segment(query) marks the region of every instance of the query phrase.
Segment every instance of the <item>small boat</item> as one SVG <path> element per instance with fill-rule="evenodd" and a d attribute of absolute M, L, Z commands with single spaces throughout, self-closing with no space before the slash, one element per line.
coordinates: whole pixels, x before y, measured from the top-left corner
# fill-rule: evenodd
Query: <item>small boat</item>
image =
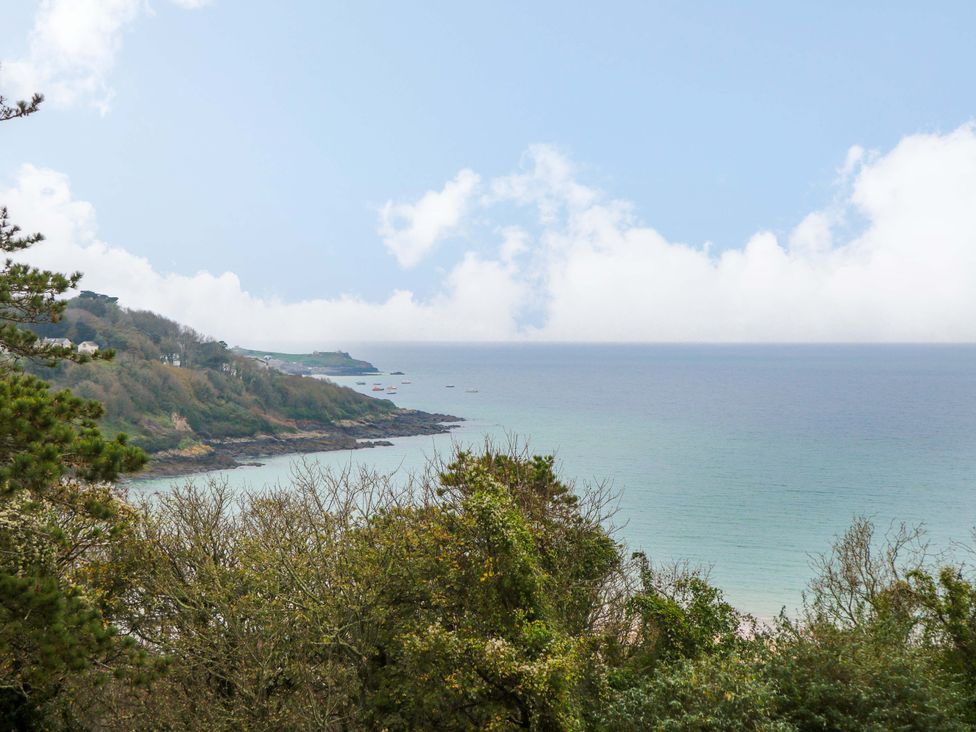
<path fill-rule="evenodd" d="M 408 385 L 412 383 L 410 380 L 404 380 L 400 383 L 403 384 Z"/>
<path fill-rule="evenodd" d="M 366 382 L 364 381 L 358 381 L 354 383 L 357 385 L 360 386 L 366 385 Z"/>
<path fill-rule="evenodd" d="M 372 391 L 376 392 L 380 392 L 384 391 L 383 387 L 381 386 L 372 386 Z"/>
<path fill-rule="evenodd" d="M 373 385 L 376 386 L 382 386 L 382 382 L 373 382 Z"/>
<path fill-rule="evenodd" d="M 454 388 L 455 385 L 451 384 L 449 384 L 444 387 L 446 388 Z"/>
<path fill-rule="evenodd" d="M 464 391 L 467 393 L 478 393 L 479 390 L 475 388 L 469 388 Z"/>

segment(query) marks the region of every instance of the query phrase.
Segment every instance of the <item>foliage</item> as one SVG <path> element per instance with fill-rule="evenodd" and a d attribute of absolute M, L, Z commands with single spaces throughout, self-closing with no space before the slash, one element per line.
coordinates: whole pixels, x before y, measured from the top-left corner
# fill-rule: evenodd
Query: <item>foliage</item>
<path fill-rule="evenodd" d="M 937 625 L 922 609 L 935 598 L 924 591 L 933 587 L 924 568 L 928 551 L 920 530 L 898 525 L 879 539 L 872 522 L 859 517 L 826 555 L 815 562 L 819 572 L 811 583 L 811 594 L 803 622 L 781 619 L 771 638 L 765 670 L 778 689 L 780 713 L 799 729 L 956 730 L 970 728 L 965 722 L 966 690 L 957 674 L 940 667 L 939 660 L 953 649 L 938 636 Z"/>
<path fill-rule="evenodd" d="M 945 670 L 959 678 L 965 689 L 967 697 L 967 721 L 976 727 L 976 582 L 965 576 L 962 567 L 942 566 L 935 575 L 918 568 L 909 575 L 922 615 L 924 631 L 930 644 L 936 648 L 939 659 Z"/>
<path fill-rule="evenodd" d="M 116 517 L 77 525 L 70 536 L 89 536 L 66 570 L 82 604 L 69 623 L 50 611 L 44 628 L 65 629 L 81 650 L 34 658 L 31 669 L 60 678 L 58 691 L 31 707 L 49 725 L 55 714 L 83 728 L 391 730 L 429 729 L 644 730 L 961 730 L 970 728 L 966 662 L 971 589 L 923 574 L 913 555 L 903 557 L 887 580 L 862 571 L 891 548 L 852 547 L 872 534 L 859 522 L 839 542 L 814 581 L 806 615 L 763 628 L 733 610 L 702 573 L 683 565 L 656 567 L 640 554 L 630 562 L 605 528 L 613 503 L 602 488 L 579 489 L 557 479 L 552 458 L 489 449 L 482 453 L 458 452 L 449 463 L 405 483 L 367 472 L 333 474 L 312 463 L 296 465 L 291 486 L 255 493 L 232 493 L 223 483 L 184 484 L 133 507 L 115 498 Z M 849 605 L 844 594 L 825 590 L 838 577 L 873 609 L 850 624 L 838 610 Z M 57 542 L 14 540 L 25 562 L 38 566 L 58 555 Z M 71 670 L 76 658 L 97 658 L 112 674 Z M 12 506 L 5 527 L 36 515 L 22 506 Z M 909 600 L 902 595 L 905 567 L 912 567 Z M 21 638 L 24 625 L 10 625 L 7 644 Z M 124 629 L 136 646 L 120 643 L 111 626 Z M 39 536 L 17 528 L 10 537 Z"/>
<path fill-rule="evenodd" d="M 323 380 L 290 376 L 263 368 L 252 359 L 237 356 L 222 342 L 210 339 L 154 313 L 121 309 L 112 298 L 89 291 L 70 301 L 60 321 L 33 326 L 36 332 L 45 337 L 66 337 L 73 341 L 90 340 L 119 354 L 110 362 L 80 367 L 67 363 L 53 370 L 36 368 L 33 372 L 79 395 L 102 403 L 106 412 L 102 425 L 110 432 L 121 431 L 131 435 L 132 442 L 152 452 L 176 448 L 189 437 L 200 440 L 250 436 L 326 427 L 338 420 L 367 418 L 389 414 L 395 406 L 389 401 L 370 398 Z"/>
<path fill-rule="evenodd" d="M 774 641 L 775 653 L 769 653 L 765 673 L 777 690 L 779 715 L 799 730 L 962 730 L 970 728 L 964 723 L 962 690 L 952 677 L 939 673 L 931 649 L 907 642 L 903 635 L 892 636 L 885 627 L 850 629 L 827 625 L 800 628 L 785 622 Z"/>
<path fill-rule="evenodd" d="M 64 483 L 40 501 L 26 490 L 0 503 L 0 680 L 0 717 L 16 728 L 71 726 L 90 714 L 91 707 L 104 707 L 103 700 L 91 691 L 117 676 L 129 683 L 142 684 L 156 673 L 160 664 L 122 635 L 111 622 L 115 592 L 127 582 L 122 564 L 109 561 L 113 548 L 132 527 L 133 511 L 116 491 L 104 485 Z"/>
<path fill-rule="evenodd" d="M 927 551 L 919 531 L 898 526 L 879 541 L 872 523 L 859 517 L 828 554 L 819 559 L 803 618 L 781 618 L 766 630 L 747 623 L 736 628 L 736 615 L 721 599 L 720 594 L 693 572 L 664 572 L 675 580 L 664 581 L 640 561 L 643 588 L 627 603 L 638 611 L 639 629 L 625 662 L 615 662 L 594 717 L 594 727 L 606 729 L 791 730 L 970 730 L 972 689 L 959 665 L 969 658 L 966 632 L 971 588 L 957 573 L 942 571 L 951 582 L 940 586 L 923 569 Z M 683 593 L 656 591 L 661 586 L 685 589 Z"/>
<path fill-rule="evenodd" d="M 98 431 L 96 421 L 102 414 L 102 408 L 98 403 L 81 399 L 64 390 L 52 393 L 47 383 L 31 375 L 13 372 L 0 379 L 0 494 L 11 494 L 26 489 L 42 495 L 65 478 L 93 481 L 112 480 L 121 472 L 136 470 L 145 462 L 145 456 L 138 450 L 128 445 L 126 435 L 120 433 L 113 441 L 105 440 Z"/>
<path fill-rule="evenodd" d="M 680 660 L 659 670 L 640 684 L 611 692 L 599 711 L 594 725 L 596 729 L 617 732 L 699 730 L 761 732 L 788 732 L 796 727 L 777 717 L 776 687 L 764 676 L 762 666 L 752 654 L 735 653 Z"/>
<path fill-rule="evenodd" d="M 8 99 L 0 94 L 0 121 L 7 121 L 12 119 L 25 117 L 39 110 L 40 105 L 44 99 L 43 95 L 39 94 L 34 94 L 29 102 L 24 100 L 14 102 L 13 105 L 8 104 Z"/>
<path fill-rule="evenodd" d="M 601 584 L 612 580 L 620 559 L 599 525 L 581 514 L 543 460 L 527 471 L 525 458 L 462 454 L 439 475 L 401 489 L 375 476 L 362 475 L 358 486 L 308 466 L 297 474 L 294 490 L 244 498 L 234 506 L 224 486 L 182 487 L 149 508 L 137 548 L 140 595 L 132 602 L 142 610 L 132 630 L 148 644 L 166 649 L 177 660 L 157 699 L 167 701 L 152 716 L 203 707 L 214 714 L 210 727 L 250 724 L 325 729 L 351 724 L 367 728 L 408 729 L 429 726 L 450 729 L 582 729 L 580 691 L 588 674 L 589 641 L 582 615 L 598 616 Z M 532 478 L 523 482 L 501 482 L 516 467 Z M 578 601 L 560 605 L 556 589 Z M 530 490 L 553 496 L 545 507 Z M 559 543 L 558 557 L 541 549 Z M 578 584 L 573 593 L 556 584 Z M 580 597 L 591 597 L 586 613 Z M 522 506 L 535 505 L 531 517 Z"/>
<path fill-rule="evenodd" d="M 641 584 L 639 591 L 629 600 L 628 609 L 637 623 L 637 635 L 629 661 L 631 667 L 649 669 L 658 661 L 671 661 L 721 653 L 734 648 L 740 643 L 740 627 L 749 620 L 735 611 L 723 598 L 721 591 L 710 585 L 700 571 L 686 571 L 655 572 L 643 554 L 636 554 Z"/>
<path fill-rule="evenodd" d="M 52 392 L 43 380 L 20 371 L 25 358 L 49 364 L 62 360 L 85 362 L 92 358 L 42 341 L 26 325 L 60 321 L 66 306 L 58 297 L 77 284 L 80 276 L 44 271 L 8 258 L 0 271 L 0 528 L 0 696 L 0 718 L 13 727 L 53 726 L 55 718 L 67 725 L 77 712 L 75 700 L 63 691 L 101 666 L 123 673 L 141 663 L 142 653 L 121 640 L 104 613 L 85 572 L 104 550 L 104 543 L 125 529 L 127 509 L 106 485 L 124 471 L 139 469 L 146 459 L 142 452 L 128 445 L 124 433 L 107 441 L 95 426 L 103 411 L 99 404 L 81 399 L 64 390 Z M 43 241 L 40 234 L 24 235 L 10 221 L 6 208 L 0 208 L 0 252 L 15 255 Z M 36 111 L 42 99 L 38 97 L 11 107 L 0 97 L 0 121 L 22 118 Z M 107 351 L 98 357 L 110 360 L 112 353 Z"/>

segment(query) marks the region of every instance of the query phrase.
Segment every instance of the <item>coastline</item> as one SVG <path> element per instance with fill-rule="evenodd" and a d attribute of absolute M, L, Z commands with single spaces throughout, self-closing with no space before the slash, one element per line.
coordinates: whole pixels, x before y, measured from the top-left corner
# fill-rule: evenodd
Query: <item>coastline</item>
<path fill-rule="evenodd" d="M 262 458 L 282 455 L 371 448 L 391 445 L 389 438 L 441 434 L 446 434 L 465 420 L 456 416 L 409 409 L 399 409 L 387 417 L 371 420 L 344 420 L 325 426 L 311 425 L 301 431 L 274 435 L 264 434 L 238 438 L 202 440 L 201 444 L 186 450 L 174 450 L 153 454 L 145 470 L 130 477 L 130 481 L 181 476 L 214 470 L 228 470 L 251 465 Z"/>

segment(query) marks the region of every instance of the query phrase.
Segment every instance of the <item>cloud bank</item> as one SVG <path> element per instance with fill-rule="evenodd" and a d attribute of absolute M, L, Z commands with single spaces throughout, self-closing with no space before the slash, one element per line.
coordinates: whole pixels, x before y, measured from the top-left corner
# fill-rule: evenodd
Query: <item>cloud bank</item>
<path fill-rule="evenodd" d="M 125 29 L 141 16 L 152 12 L 147 0 L 40 0 L 28 41 L 28 50 L 25 58 L 0 60 L 0 76 L 5 94 L 13 99 L 29 98 L 35 92 L 42 92 L 52 103 L 63 107 L 86 103 L 93 105 L 103 114 L 107 113 L 113 94 L 108 78 L 119 54 Z M 208 4 L 208 0 L 171 0 L 178 5 L 191 10 Z"/>
<path fill-rule="evenodd" d="M 25 165 L 9 190 L 0 193 L 16 221 L 46 233 L 49 240 L 28 255 L 33 262 L 53 269 L 86 271 L 85 287 L 119 296 L 126 306 L 153 309 L 227 341 L 264 347 L 298 348 L 329 347 L 353 340 L 518 340 L 704 342 L 976 342 L 976 128 L 966 125 L 950 133 L 911 135 L 883 155 L 852 148 L 839 170 L 838 196 L 823 210 L 812 212 L 787 233 L 758 232 L 740 247 L 713 253 L 708 247 L 671 242 L 635 216 L 633 204 L 586 185 L 567 157 L 551 146 L 531 146 L 513 174 L 487 179 L 463 169 L 440 190 L 427 192 L 412 203 L 389 203 L 380 213 L 380 235 L 403 267 L 419 267 L 440 240 L 463 229 L 467 245 L 451 240 L 458 251 L 436 294 L 422 299 L 407 290 L 396 290 L 379 303 L 341 295 L 294 303 L 251 296 L 234 273 L 185 275 L 159 272 L 148 261 L 98 240 L 93 206 L 73 198 L 66 175 Z"/>
<path fill-rule="evenodd" d="M 257 298 L 247 293 L 235 273 L 186 275 L 158 272 L 148 260 L 98 240 L 94 206 L 73 198 L 66 174 L 25 164 L 17 173 L 14 187 L 0 192 L 0 199 L 25 231 L 44 231 L 47 241 L 20 256 L 34 265 L 61 271 L 84 271 L 82 287 L 118 296 L 124 306 L 155 311 L 229 342 L 264 347 L 332 347 L 351 340 L 452 339 L 463 333 L 476 340 L 504 340 L 517 330 L 513 309 L 496 308 L 497 298 L 517 305 L 520 285 L 512 279 L 506 266 L 471 255 L 464 256 L 446 276 L 441 294 L 421 303 L 409 291 L 393 291 L 384 302 L 372 303 L 348 296 L 291 303 Z"/>

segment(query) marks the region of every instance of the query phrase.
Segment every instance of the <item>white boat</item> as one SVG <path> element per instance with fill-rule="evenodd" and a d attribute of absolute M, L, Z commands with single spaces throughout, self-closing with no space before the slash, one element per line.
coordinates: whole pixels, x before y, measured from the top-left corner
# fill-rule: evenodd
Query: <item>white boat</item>
<path fill-rule="evenodd" d="M 478 393 L 478 389 L 474 388 L 469 388 L 464 391 L 467 393 Z"/>

